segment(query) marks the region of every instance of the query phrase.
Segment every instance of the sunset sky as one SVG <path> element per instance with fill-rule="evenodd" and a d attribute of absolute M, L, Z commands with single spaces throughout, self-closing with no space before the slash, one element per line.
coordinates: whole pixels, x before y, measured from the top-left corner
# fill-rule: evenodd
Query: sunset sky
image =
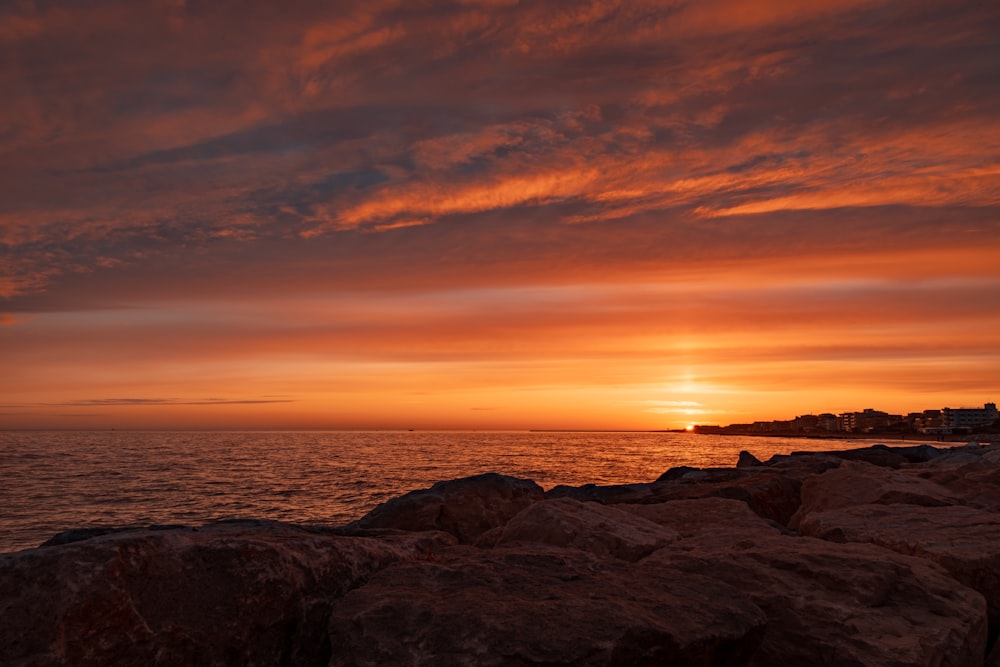
<path fill-rule="evenodd" d="M 13 0 L 0 8 L 0 428 L 542 428 L 657 429 L 874 408 L 895 412 L 1000 401 L 1000 2 L 945 0 L 692 0 L 688 1 L 368 0 L 364 2 L 127 0 L 94 2 Z"/>

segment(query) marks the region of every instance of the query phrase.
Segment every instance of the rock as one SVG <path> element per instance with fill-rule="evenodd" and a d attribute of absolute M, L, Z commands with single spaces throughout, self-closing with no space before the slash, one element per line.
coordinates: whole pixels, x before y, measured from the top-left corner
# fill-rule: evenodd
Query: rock
<path fill-rule="evenodd" d="M 850 461 L 859 461 L 882 467 L 897 468 L 909 461 L 907 457 L 894 449 L 882 444 L 877 444 L 869 447 L 821 452 L 822 454 Z M 793 452 L 793 455 L 810 454 L 810 452 Z"/>
<path fill-rule="evenodd" d="M 390 528 L 411 531 L 445 531 L 457 537 L 461 543 L 471 544 L 481 535 L 491 529 L 505 524 L 512 517 L 533 503 L 544 499 L 543 489 L 532 481 L 491 473 L 487 473 L 470 477 L 436 483 L 429 489 L 414 491 L 379 505 L 356 523 L 359 528 Z"/>
<path fill-rule="evenodd" d="M 680 466 L 678 467 L 674 467 L 669 469 L 657 478 L 656 482 L 664 482 L 679 479 L 688 473 L 700 470 L 701 469 L 689 466 Z"/>
<path fill-rule="evenodd" d="M 583 502 L 591 501 L 607 504 L 638 502 L 653 495 L 650 485 L 645 483 L 636 483 L 634 484 L 604 485 L 587 484 L 577 487 L 562 485 L 555 486 L 544 494 L 546 499 L 569 498 Z"/>
<path fill-rule="evenodd" d="M 736 468 L 742 468 L 755 467 L 763 465 L 759 459 L 749 452 L 743 449 L 739 454 L 738 462 Z"/>
<path fill-rule="evenodd" d="M 981 593 L 988 602 L 991 644 L 1000 632 L 1000 514 L 965 506 L 925 507 L 902 504 L 888 505 L 862 505 L 809 514 L 799 525 L 802 534 L 839 542 L 867 542 L 901 553 L 928 559 L 941 565 L 958 581 Z"/>
<path fill-rule="evenodd" d="M 622 505 L 621 509 L 668 528 L 684 538 L 709 534 L 733 541 L 760 532 L 778 534 L 782 531 L 775 523 L 762 518 L 751 510 L 744 501 L 711 497 L 698 499 L 677 500 L 655 504 L 642 504 Z"/>
<path fill-rule="evenodd" d="M 760 647 L 748 664 L 758 667 L 828 665 L 865 667 L 940 666 L 963 667 L 982 664 L 986 645 L 986 604 L 980 594 L 958 583 L 936 564 L 864 544 L 836 544 L 822 540 L 758 531 L 731 541 L 711 532 L 678 541 L 640 561 L 640 566 L 679 569 L 692 575 L 719 579 L 748 595 L 768 616 L 768 625 Z"/>
<path fill-rule="evenodd" d="M 704 481 L 681 479 L 665 483 L 659 482 L 653 485 L 653 496 L 639 501 L 644 504 L 658 503 L 670 500 L 712 497 L 726 498 L 743 501 L 760 516 L 784 524 L 788 522 L 800 505 L 800 490 L 802 482 L 793 475 L 772 471 L 765 467 L 740 470 L 738 475 L 718 476 Z"/>
<path fill-rule="evenodd" d="M 697 481 L 707 481 L 718 482 L 727 481 L 741 477 L 742 471 L 729 468 L 712 468 L 704 469 L 685 466 L 671 468 L 654 481 L 654 486 L 662 483 L 680 480 Z"/>
<path fill-rule="evenodd" d="M 575 548 L 601 556 L 610 556 L 628 561 L 636 561 L 677 538 L 677 532 L 618 508 L 594 503 L 585 503 L 566 498 L 537 502 L 518 514 L 507 523 L 497 541 L 497 546 L 540 544 Z"/>
<path fill-rule="evenodd" d="M 977 452 L 969 451 L 962 448 L 956 448 L 945 451 L 941 456 L 929 461 L 930 467 L 950 468 L 954 468 L 969 464 L 979 463 L 983 457 Z"/>
<path fill-rule="evenodd" d="M 152 531 L 182 529 L 187 529 L 191 527 L 180 524 L 157 525 L 124 527 L 116 526 L 95 526 L 84 528 L 79 528 L 62 531 L 40 545 L 40 547 L 48 547 L 71 543 L 109 534 L 120 532 L 142 530 Z M 229 523 L 241 521 L 260 526 L 261 521 L 255 520 L 228 519 L 218 523 Z"/>
<path fill-rule="evenodd" d="M 904 471 L 912 476 L 927 480 L 945 488 L 954 495 L 958 502 L 975 507 L 1000 511 L 1000 465 L 993 460 L 995 452 L 980 456 L 956 454 L 945 455 L 925 465 L 912 467 Z"/>
<path fill-rule="evenodd" d="M 579 487 L 556 487 L 545 494 L 547 499 L 566 497 L 582 501 L 594 501 L 606 504 L 644 503 L 660 503 L 668 500 L 714 496 L 742 500 L 762 516 L 785 524 L 800 505 L 799 491 L 801 481 L 796 473 L 775 473 L 763 467 L 747 469 L 712 468 L 704 469 L 679 467 L 670 469 L 651 484 L 640 484 L 599 486 L 590 484 Z M 810 469 L 802 475 L 813 474 Z"/>
<path fill-rule="evenodd" d="M 69 529 L 58 533 L 51 538 L 42 543 L 39 547 L 46 547 L 57 546 L 117 532 L 128 530 L 128 528 L 121 527 L 101 526 L 90 526 L 92 527 Z"/>
<path fill-rule="evenodd" d="M 323 664 L 328 660 L 327 623 L 332 601 L 392 562 L 421 557 L 454 541 L 443 534 L 423 534 L 374 539 L 321 536 L 289 525 L 269 522 L 242 522 L 171 530 L 118 532 L 58 546 L 0 555 L 0 664 L 66 665 Z"/>
<path fill-rule="evenodd" d="M 910 463 L 924 463 L 937 458 L 943 455 L 943 451 L 930 445 L 923 444 L 921 445 L 905 446 L 892 448 L 893 451 L 903 456 Z"/>
<path fill-rule="evenodd" d="M 536 546 L 486 551 L 457 547 L 440 561 L 402 564 L 382 570 L 366 585 L 347 594 L 334 608 L 330 623 L 331 665 L 447 665 L 545 665 L 554 666 L 599 665 L 745 665 L 757 647 L 764 629 L 765 615 L 738 590 L 713 578 L 681 572 L 669 566 L 643 567 L 575 550 Z"/>
<path fill-rule="evenodd" d="M 898 471 L 858 462 L 848 462 L 842 466 L 808 478 L 804 482 L 801 489 L 801 506 L 789 522 L 789 527 L 796 528 L 803 518 L 811 513 L 855 505 L 902 503 L 925 506 L 942 506 L 959 503 L 958 498 L 946 488 L 933 482 Z"/>

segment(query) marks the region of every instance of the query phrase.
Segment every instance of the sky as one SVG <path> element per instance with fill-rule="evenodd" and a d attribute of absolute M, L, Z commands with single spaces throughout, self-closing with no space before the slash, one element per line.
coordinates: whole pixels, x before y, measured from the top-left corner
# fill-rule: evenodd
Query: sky
<path fill-rule="evenodd" d="M 367 0 L 363 2 L 137 0 L 9 0 L 0 8 L 0 428 L 255 428 L 662 429 L 865 409 L 899 412 L 1000 400 L 1000 8 L 994 1 L 756 0 Z"/>

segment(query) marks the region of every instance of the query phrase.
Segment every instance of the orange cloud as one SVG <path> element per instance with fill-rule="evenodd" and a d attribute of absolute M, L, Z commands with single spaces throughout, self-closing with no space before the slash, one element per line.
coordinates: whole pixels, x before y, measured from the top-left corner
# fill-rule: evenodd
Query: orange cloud
<path fill-rule="evenodd" d="M 553 172 L 521 177 L 511 176 L 489 184 L 477 184 L 454 188 L 427 186 L 411 186 L 348 210 L 339 215 L 338 221 L 340 228 L 353 228 L 369 221 L 386 219 L 400 214 L 441 216 L 509 208 L 525 204 L 544 205 L 560 199 L 581 195 L 600 175 L 593 168 L 563 172 Z"/>

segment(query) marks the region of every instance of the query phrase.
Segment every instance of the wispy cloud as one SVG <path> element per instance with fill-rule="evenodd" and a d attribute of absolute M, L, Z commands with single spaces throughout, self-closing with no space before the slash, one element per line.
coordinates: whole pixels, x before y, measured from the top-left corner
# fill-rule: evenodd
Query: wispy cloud
<path fill-rule="evenodd" d="M 51 404 L 58 406 L 99 407 L 116 406 L 149 406 L 172 405 L 250 405 L 257 404 L 290 403 L 295 399 L 231 399 L 211 398 L 199 400 L 186 400 L 163 398 L 106 398 L 104 399 L 89 399 Z"/>

